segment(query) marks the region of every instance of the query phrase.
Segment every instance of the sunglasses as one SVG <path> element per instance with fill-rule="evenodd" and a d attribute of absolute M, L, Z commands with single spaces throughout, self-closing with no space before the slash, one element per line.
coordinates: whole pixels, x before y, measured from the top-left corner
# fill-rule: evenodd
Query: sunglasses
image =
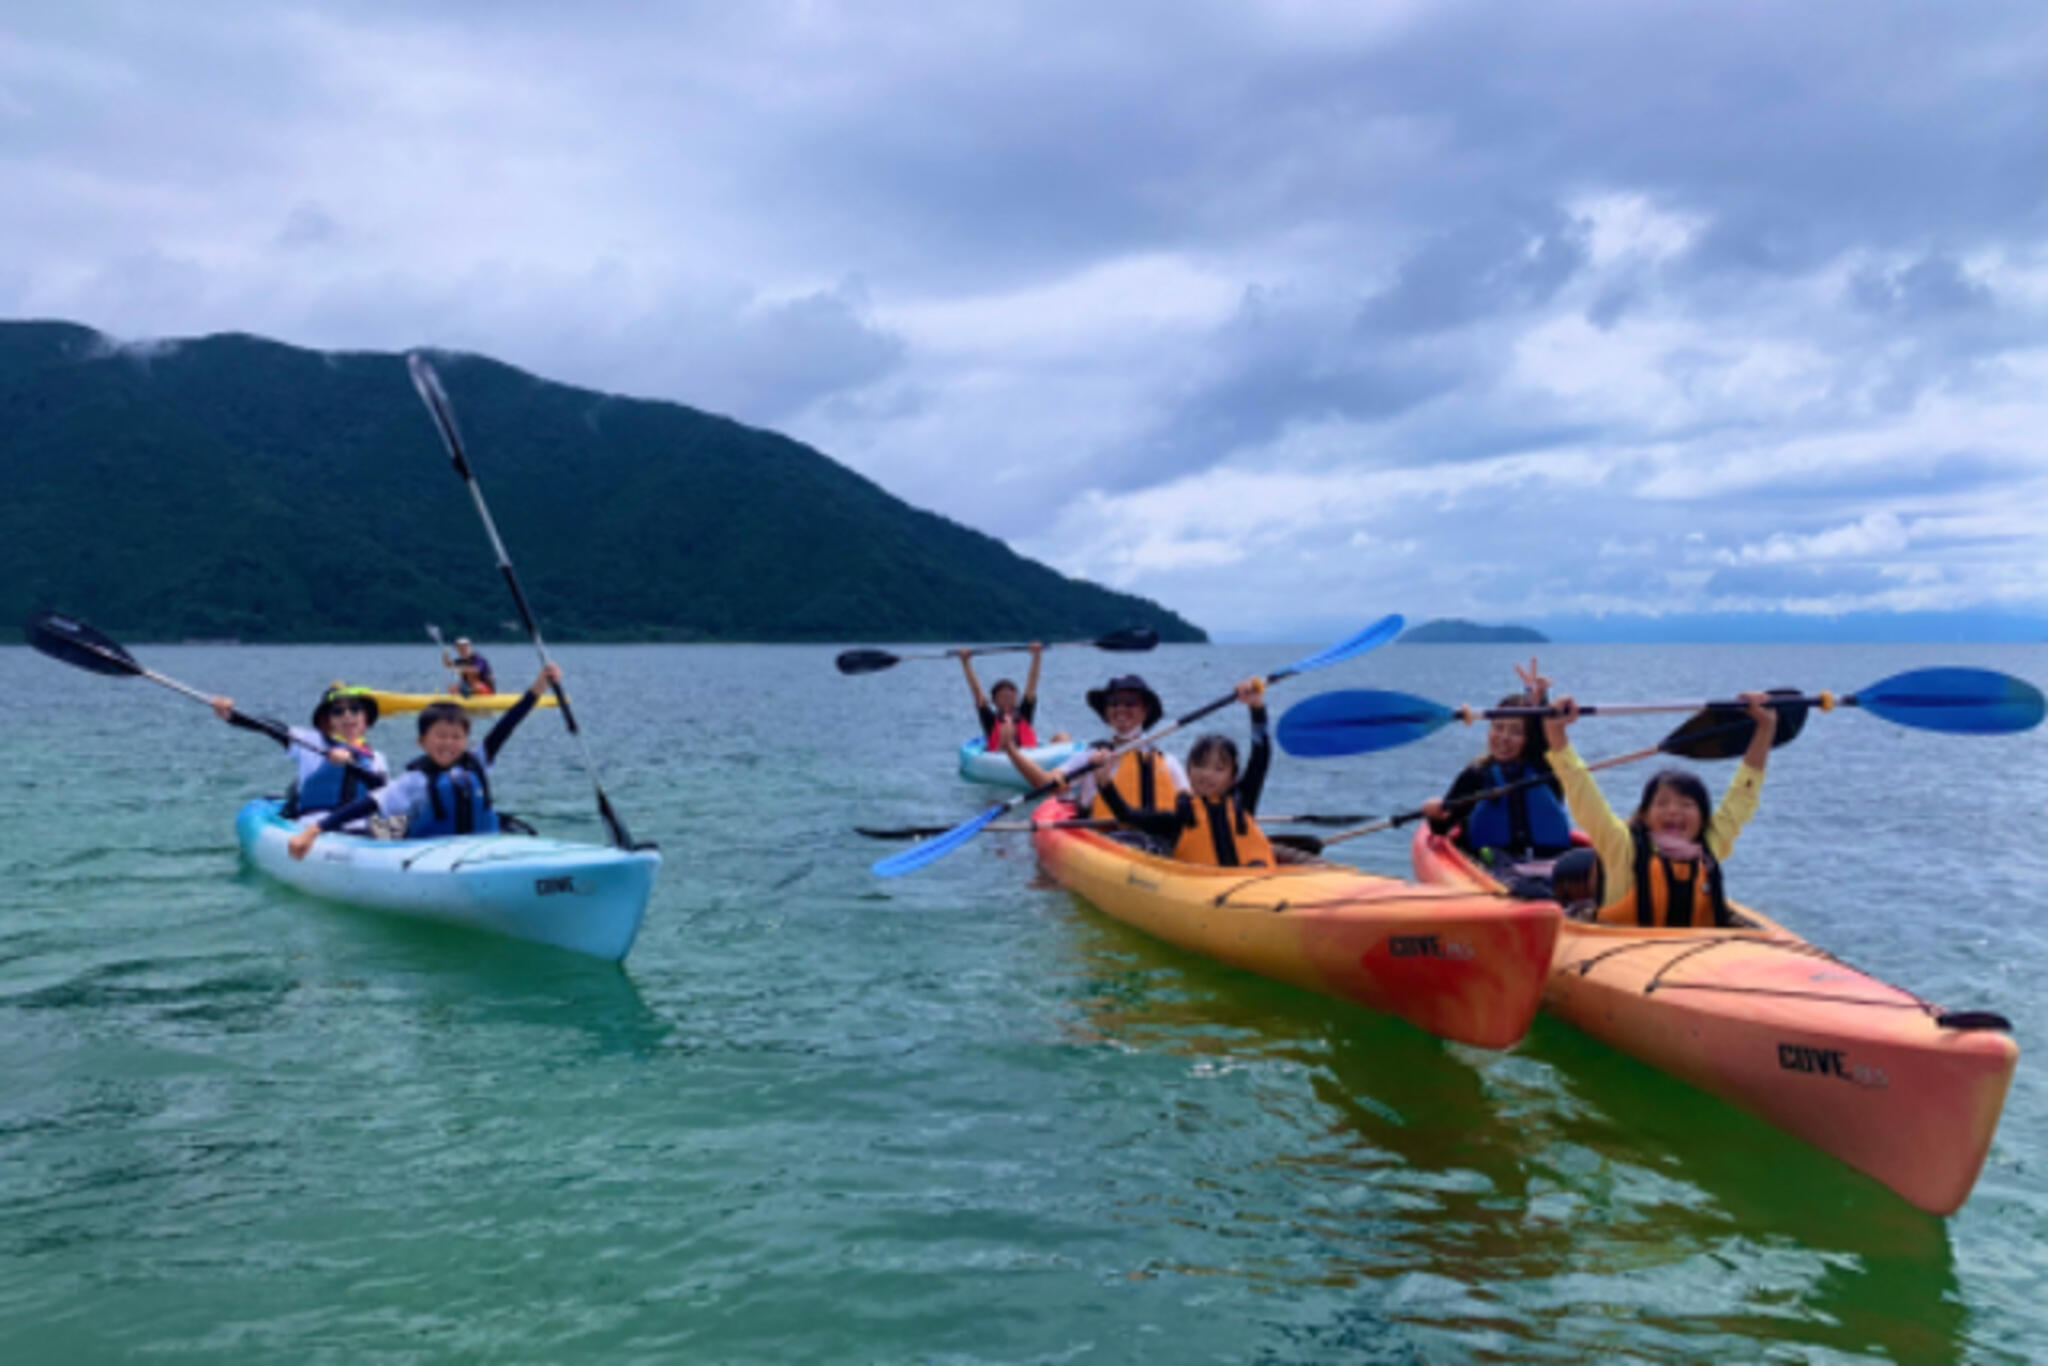
<path fill-rule="evenodd" d="M 329 703 L 327 708 L 330 714 L 367 714 L 368 709 L 367 705 L 361 702 L 352 700 L 337 700 Z"/>
<path fill-rule="evenodd" d="M 1114 709 L 1125 708 L 1142 710 L 1145 704 L 1144 698 L 1135 696 L 1121 695 L 1112 697 L 1105 702 L 1105 709 Z"/>

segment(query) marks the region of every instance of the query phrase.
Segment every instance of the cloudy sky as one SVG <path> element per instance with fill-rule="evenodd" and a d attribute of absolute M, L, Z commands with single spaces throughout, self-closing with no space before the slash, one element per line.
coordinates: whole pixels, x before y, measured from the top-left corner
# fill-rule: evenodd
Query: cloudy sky
<path fill-rule="evenodd" d="M 468 349 L 592 388 L 678 400 L 797 436 L 891 489 L 1070 572 L 1156 597 L 1224 636 L 1305 638 L 1386 612 L 1597 625 L 1877 613 L 2048 614 L 2048 10 L 2037 4 L 1519 3 L 1138 0 L 959 5 L 819 0 L 581 5 L 528 1 L 163 4 L 12 5 L 0 23 L 0 317 L 72 319 L 128 340 L 244 330 L 315 348 Z"/>

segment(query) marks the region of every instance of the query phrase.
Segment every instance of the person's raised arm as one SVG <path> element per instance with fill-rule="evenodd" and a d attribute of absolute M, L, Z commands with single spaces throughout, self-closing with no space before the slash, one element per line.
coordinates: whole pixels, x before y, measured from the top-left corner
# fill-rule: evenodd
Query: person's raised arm
<path fill-rule="evenodd" d="M 1747 713 L 1755 723 L 1755 730 L 1744 755 L 1744 763 L 1760 773 L 1765 769 L 1774 742 L 1779 716 L 1777 709 L 1769 705 L 1769 694 L 1760 692 L 1746 692 L 1740 696 L 1747 705 Z"/>
<path fill-rule="evenodd" d="M 971 663 L 971 652 L 964 648 L 952 651 L 959 659 L 975 705 L 977 713 L 992 711 L 989 701 L 985 694 Z"/>
<path fill-rule="evenodd" d="M 1022 699 L 1020 706 L 1034 702 L 1037 694 L 1041 671 L 1043 648 L 1043 643 L 1034 641 L 1030 645 L 1031 660 Z"/>

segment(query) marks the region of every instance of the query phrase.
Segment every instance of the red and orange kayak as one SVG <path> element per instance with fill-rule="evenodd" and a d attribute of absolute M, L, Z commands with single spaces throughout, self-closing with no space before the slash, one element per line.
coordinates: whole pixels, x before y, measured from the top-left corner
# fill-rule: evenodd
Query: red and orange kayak
<path fill-rule="evenodd" d="M 1748 1111 L 1875 1178 L 1921 1209 L 1944 1216 L 1964 1203 L 1984 1163 L 2017 1061 L 2018 1047 L 1997 1016 L 1947 1011 L 1860 971 L 1751 909 L 1737 906 L 1744 929 L 1649 929 L 1562 920 L 1543 1004 L 1550 1013 L 1617 1049 Z M 1424 829 L 1418 831 L 1411 853 L 1419 881 L 1464 892 L 1496 889 L 1499 885 L 1451 842 Z"/>
<path fill-rule="evenodd" d="M 1074 816 L 1066 803 L 1047 802 L 1036 809 L 1034 838 L 1038 859 L 1054 881 L 1111 916 L 1166 942 L 1252 972 L 1388 1013 L 1444 1038 L 1488 1048 L 1506 1048 L 1525 1034 L 1540 1001 L 1560 916 L 1553 904 L 1516 901 L 1492 891 L 1429 888 L 1330 864 L 1286 865 L 1276 869 L 1217 868 L 1182 863 L 1142 852 L 1093 830 L 1051 828 L 1048 823 Z"/>

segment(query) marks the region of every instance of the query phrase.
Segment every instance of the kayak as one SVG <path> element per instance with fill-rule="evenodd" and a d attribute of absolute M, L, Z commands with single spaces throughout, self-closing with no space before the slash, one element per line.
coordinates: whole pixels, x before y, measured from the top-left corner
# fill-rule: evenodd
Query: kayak
<path fill-rule="evenodd" d="M 1006 753 L 999 752 L 992 754 L 987 751 L 985 739 L 977 738 L 964 742 L 959 748 L 959 774 L 967 781 L 1028 792 L 1031 785 L 1020 775 Z M 1060 741 L 1021 750 L 1023 754 L 1048 771 L 1056 768 L 1085 748 L 1080 742 Z"/>
<path fill-rule="evenodd" d="M 475 928 L 615 961 L 623 959 L 635 941 L 661 860 L 653 849 L 629 851 L 522 835 L 494 834 L 410 840 L 381 840 L 341 833 L 323 834 L 303 861 L 291 860 L 285 844 L 298 826 L 282 817 L 276 799 L 257 799 L 244 804 L 237 816 L 237 837 L 246 858 L 269 876 L 312 896 L 412 917 Z"/>
<path fill-rule="evenodd" d="M 1034 812 L 1036 855 L 1050 877 L 1106 914 L 1168 943 L 1252 972 L 1393 1015 L 1446 1039 L 1488 1048 L 1506 1048 L 1524 1035 L 1539 1005 L 1560 916 L 1555 905 L 1513 900 L 1497 893 L 1429 888 L 1332 864 L 1290 864 L 1273 869 L 1209 867 L 1178 862 L 1140 851 L 1094 830 L 1055 828 L 1051 823 L 1074 816 L 1070 804 L 1047 801 Z"/>
<path fill-rule="evenodd" d="M 1952 1013 L 1846 964 L 1751 908 L 1736 906 L 1737 929 L 1650 929 L 1562 920 L 1543 1006 L 1551 1014 L 1634 1057 L 1745 1110 L 1878 1180 L 1921 1209 L 1943 1216 L 1966 1200 L 1987 1155 L 2019 1054 L 2003 1020 L 1985 1012 Z M 1482 891 L 1499 885 L 1449 840 L 1422 828 L 1411 847 L 1418 880 L 1447 888 Z"/>
<path fill-rule="evenodd" d="M 516 704 L 523 692 L 501 692 L 465 697 L 451 693 L 408 693 L 366 689 L 367 695 L 376 702 L 381 717 L 401 713 L 416 712 L 431 704 L 439 702 L 454 702 L 471 712 L 499 712 L 507 710 Z M 538 699 L 536 707 L 555 707 L 558 703 L 551 692 Z"/>

